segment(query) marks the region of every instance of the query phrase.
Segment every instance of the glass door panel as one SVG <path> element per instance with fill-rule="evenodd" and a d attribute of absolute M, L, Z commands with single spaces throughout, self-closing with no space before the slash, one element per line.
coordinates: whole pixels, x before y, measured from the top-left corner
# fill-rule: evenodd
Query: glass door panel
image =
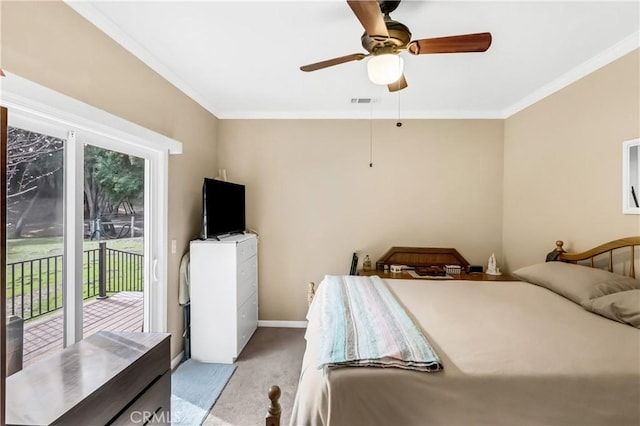
<path fill-rule="evenodd" d="M 65 141 L 49 135 L 15 127 L 9 127 L 7 143 L 7 215 L 6 306 L 9 328 L 8 338 L 12 340 L 7 351 L 14 351 L 14 357 L 21 353 L 24 366 L 63 347 L 63 226 L 64 194 L 63 187 L 64 149 Z"/>
<path fill-rule="evenodd" d="M 91 145 L 85 145 L 84 154 L 84 228 L 83 261 L 83 336 L 86 337 L 100 330 L 123 331 L 143 331 L 144 271 L 144 243 L 145 159 Z"/>

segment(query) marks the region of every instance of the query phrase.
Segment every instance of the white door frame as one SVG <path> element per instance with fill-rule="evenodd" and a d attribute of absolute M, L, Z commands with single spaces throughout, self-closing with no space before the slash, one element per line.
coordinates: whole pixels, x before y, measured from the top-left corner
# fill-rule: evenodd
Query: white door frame
<path fill-rule="evenodd" d="M 130 122 L 7 72 L 0 93 L 0 104 L 8 109 L 9 125 L 37 131 L 67 140 L 70 149 L 65 148 L 65 170 L 68 165 L 75 164 L 70 181 L 66 190 L 75 195 L 75 201 L 67 201 L 65 216 L 65 254 L 70 255 L 68 263 L 64 263 L 70 288 L 82 274 L 82 216 L 82 194 L 82 180 L 79 185 L 77 176 L 82 176 L 84 143 L 137 156 L 145 159 L 145 222 L 149 227 L 150 232 L 145 234 L 145 271 L 144 276 L 145 308 L 144 330 L 152 332 L 167 332 L 167 239 L 168 161 L 168 155 L 182 153 L 182 143 Z M 82 330 L 77 330 L 77 320 L 82 314 L 82 297 L 80 288 L 80 301 L 74 300 L 66 313 L 72 319 L 65 328 L 65 346 L 82 339 Z M 76 260 L 79 253 L 80 261 Z M 75 292 L 73 298 L 77 299 Z"/>
<path fill-rule="evenodd" d="M 63 178 L 64 194 L 63 198 L 64 206 L 63 243 L 64 249 L 63 266 L 63 344 L 64 348 L 83 339 L 83 286 L 76 283 L 83 283 L 83 251 L 84 193 L 82 184 L 84 171 L 84 146 L 76 142 L 76 135 L 74 131 L 69 131 L 64 146 Z M 12 115 L 10 109 L 8 115 Z M 26 130 L 34 130 L 30 128 Z"/>

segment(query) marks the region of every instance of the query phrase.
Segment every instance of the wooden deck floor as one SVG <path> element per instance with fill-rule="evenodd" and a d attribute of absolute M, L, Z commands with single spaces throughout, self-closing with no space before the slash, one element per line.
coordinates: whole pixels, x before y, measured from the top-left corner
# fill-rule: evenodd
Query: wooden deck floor
<path fill-rule="evenodd" d="M 86 337 L 100 330 L 121 331 L 142 331 L 143 317 L 143 292 L 120 292 L 105 299 L 88 301 L 84 304 L 83 315 L 83 336 Z M 42 318 L 26 322 L 24 329 L 23 367 L 53 352 L 63 348 L 63 330 L 62 311 Z"/>

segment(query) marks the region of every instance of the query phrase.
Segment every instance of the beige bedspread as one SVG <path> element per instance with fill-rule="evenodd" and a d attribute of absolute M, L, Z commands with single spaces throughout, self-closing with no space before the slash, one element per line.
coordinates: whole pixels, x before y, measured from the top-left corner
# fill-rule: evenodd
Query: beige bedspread
<path fill-rule="evenodd" d="M 640 425 L 640 330 L 590 313 L 578 305 L 544 288 L 521 282 L 500 282 L 387 280 L 392 290 L 420 325 L 443 363 L 444 372 L 422 373 L 401 370 L 359 367 L 321 370 L 316 368 L 317 330 L 318 319 L 311 308 L 307 336 L 307 345 L 291 421 L 292 425 L 610 425 Z"/>

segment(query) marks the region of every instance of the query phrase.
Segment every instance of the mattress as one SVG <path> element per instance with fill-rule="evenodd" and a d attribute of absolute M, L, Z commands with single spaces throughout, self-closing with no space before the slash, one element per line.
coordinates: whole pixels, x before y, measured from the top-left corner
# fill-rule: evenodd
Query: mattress
<path fill-rule="evenodd" d="M 291 420 L 293 425 L 640 425 L 640 330 L 588 312 L 579 305 L 547 289 L 524 282 L 492 282 L 399 280 L 387 279 L 389 287 L 426 335 L 443 364 L 444 371 L 426 373 L 389 368 L 352 367 L 346 368 L 317 368 L 319 317 L 311 305 L 306 335 L 307 345 Z"/>

